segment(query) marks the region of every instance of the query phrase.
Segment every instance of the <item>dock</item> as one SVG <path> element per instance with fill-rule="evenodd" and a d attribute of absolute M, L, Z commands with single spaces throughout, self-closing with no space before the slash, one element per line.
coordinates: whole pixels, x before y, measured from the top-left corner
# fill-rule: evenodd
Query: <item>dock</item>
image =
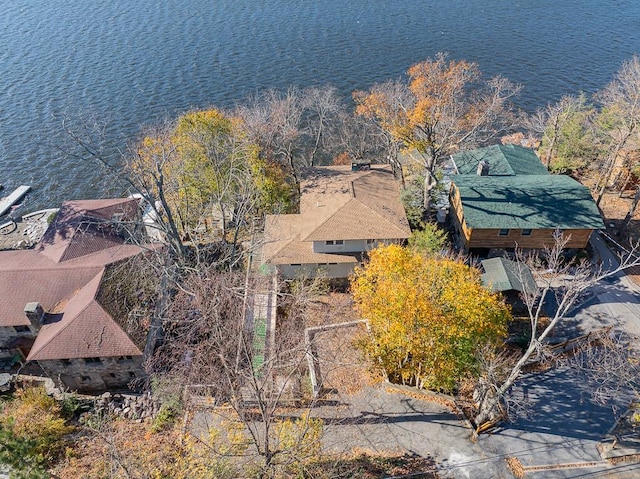
<path fill-rule="evenodd" d="M 0 216 L 4 215 L 11 207 L 19 201 L 31 190 L 31 186 L 21 185 L 9 195 L 1 199 L 0 200 Z"/>

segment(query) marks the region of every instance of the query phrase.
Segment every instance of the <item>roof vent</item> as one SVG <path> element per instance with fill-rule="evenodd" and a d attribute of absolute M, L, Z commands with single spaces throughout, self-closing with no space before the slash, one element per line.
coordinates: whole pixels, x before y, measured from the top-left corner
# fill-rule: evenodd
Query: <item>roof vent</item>
<path fill-rule="evenodd" d="M 361 171 L 370 170 L 371 168 L 371 162 L 352 162 L 351 165 L 351 170 L 354 171 Z"/>
<path fill-rule="evenodd" d="M 490 167 L 489 163 L 483 160 L 478 163 L 477 171 L 477 175 L 480 176 L 488 176 Z"/>

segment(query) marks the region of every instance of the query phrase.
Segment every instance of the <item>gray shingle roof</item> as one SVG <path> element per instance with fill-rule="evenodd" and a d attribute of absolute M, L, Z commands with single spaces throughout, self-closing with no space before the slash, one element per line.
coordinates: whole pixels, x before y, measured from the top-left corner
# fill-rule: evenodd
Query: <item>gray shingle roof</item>
<path fill-rule="evenodd" d="M 483 260 L 481 263 L 485 273 L 481 275 L 483 285 L 494 292 L 511 290 L 533 292 L 537 287 L 530 269 L 524 264 L 514 262 L 504 258 L 499 257 Z"/>

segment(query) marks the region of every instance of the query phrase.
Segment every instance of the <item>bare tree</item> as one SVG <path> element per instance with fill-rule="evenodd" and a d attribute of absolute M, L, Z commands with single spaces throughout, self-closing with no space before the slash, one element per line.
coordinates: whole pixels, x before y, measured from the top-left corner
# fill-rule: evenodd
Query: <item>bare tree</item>
<path fill-rule="evenodd" d="M 208 391 L 219 406 L 213 410 L 213 420 L 235 421 L 241 425 L 242 432 L 249 440 L 249 448 L 238 448 L 237 454 L 245 456 L 258 455 L 259 477 L 272 477 L 276 470 L 303 463 L 311 453 L 317 454 L 322 424 L 305 413 L 287 419 L 283 406 L 296 406 L 302 399 L 300 382 L 301 370 L 306 368 L 306 352 L 303 340 L 302 322 L 295 315 L 278 325 L 276 341 L 265 354 L 256 345 L 255 326 L 259 318 L 246 317 L 245 289 L 247 285 L 245 275 L 239 272 L 218 272 L 211 268 L 202 268 L 186 277 L 167 312 L 165 320 L 166 340 L 156 353 L 150 364 L 153 374 L 171 379 L 172 383 L 187 386 L 207 385 Z M 298 290 L 292 290 L 294 310 L 299 313 L 316 289 L 306 287 Z"/>
<path fill-rule="evenodd" d="M 377 123 L 372 120 L 359 115 L 355 115 L 351 112 L 341 112 L 340 116 L 329 132 L 331 142 L 336 147 L 338 154 L 346 154 L 349 162 L 363 162 L 368 161 L 384 163 L 396 161 L 398 151 L 397 142 L 392 139 L 385 130 L 381 129 Z"/>
<path fill-rule="evenodd" d="M 572 354 L 560 359 L 561 363 L 568 366 L 574 371 L 578 372 L 585 383 L 593 386 L 593 397 L 598 404 L 605 404 L 612 399 L 627 397 L 631 400 L 637 399 L 640 394 L 640 361 L 637 345 L 638 338 L 624 332 L 607 330 L 600 332 L 592 341 L 579 344 Z"/>
<path fill-rule="evenodd" d="M 243 120 L 245 130 L 250 140 L 258 144 L 262 152 L 266 157 L 277 161 L 284 166 L 288 167 L 290 173 L 294 179 L 295 183 L 299 185 L 299 167 L 297 153 L 302 134 L 301 129 L 301 124 L 304 107 L 301 101 L 300 91 L 296 88 L 291 87 L 285 92 L 279 92 L 275 90 L 268 90 L 261 94 L 250 98 L 247 103 L 238 107 L 234 113 Z"/>
<path fill-rule="evenodd" d="M 500 407 L 508 399 L 509 391 L 519 378 L 524 367 L 532 360 L 544 354 L 544 342 L 554 329 L 580 301 L 584 292 L 603 279 L 616 274 L 630 267 L 640 264 L 637 247 L 623 256 L 618 266 L 606 271 L 599 267 L 594 267 L 585 261 L 575 264 L 566 261 L 563 252 L 566 245 L 570 238 L 556 231 L 554 245 L 546 249 L 542 255 L 519 252 L 516 264 L 518 277 L 525 278 L 525 268 L 532 268 L 537 284 L 535 288 L 526 287 L 527 281 L 522 281 L 525 288 L 521 295 L 530 320 L 531 338 L 525 351 L 515 364 L 495 382 L 487 381 L 487 376 L 481 379 L 477 394 L 479 406 L 474 422 L 480 427 L 485 423 L 499 420 L 501 416 Z M 541 320 L 545 303 L 551 298 L 555 299 L 555 311 L 550 315 L 549 322 L 541 328 Z"/>
<path fill-rule="evenodd" d="M 260 146 L 261 153 L 265 158 L 276 161 L 287 168 L 295 183 L 299 185 L 301 168 L 309 167 L 328 162 L 337 152 L 335 143 L 328 140 L 335 137 L 335 131 L 340 129 L 341 122 L 346 119 L 346 108 L 336 89 L 330 86 L 301 89 L 292 87 L 285 91 L 268 90 L 251 98 L 247 102 L 236 109 L 236 113 L 243 121 L 243 127 L 251 140 Z"/>
<path fill-rule="evenodd" d="M 606 147 L 608 154 L 597 185 L 598 188 L 596 202 L 599 205 L 610 182 L 620 157 L 628 146 L 631 138 L 637 136 L 640 123 L 640 59 L 634 55 L 629 61 L 624 62 L 612 81 L 601 91 L 596 94 L 596 100 L 601 104 L 601 111 L 597 122 L 601 133 L 606 140 Z"/>
<path fill-rule="evenodd" d="M 588 120 L 591 119 L 592 109 L 586 102 L 584 95 L 578 96 L 563 96 L 557 103 L 549 104 L 544 109 L 539 109 L 525 120 L 525 127 L 533 134 L 542 139 L 540 149 L 543 162 L 547 169 L 551 169 L 552 160 L 558 156 L 562 157 L 564 163 L 572 162 L 589 154 L 588 145 L 593 145 L 593 138 L 589 141 L 585 141 L 585 136 L 587 136 L 590 129 Z"/>
<path fill-rule="evenodd" d="M 319 162 L 319 154 L 323 152 L 330 157 L 334 146 L 327 142 L 328 132 L 329 128 L 335 128 L 340 120 L 344 118 L 345 107 L 337 92 L 336 88 L 331 86 L 325 86 L 321 87 L 311 87 L 301 91 L 302 103 L 305 109 L 306 126 L 304 129 L 309 137 L 307 141 L 310 145 L 309 152 L 303 156 L 307 157 L 303 160 L 306 166 L 316 166 Z"/>

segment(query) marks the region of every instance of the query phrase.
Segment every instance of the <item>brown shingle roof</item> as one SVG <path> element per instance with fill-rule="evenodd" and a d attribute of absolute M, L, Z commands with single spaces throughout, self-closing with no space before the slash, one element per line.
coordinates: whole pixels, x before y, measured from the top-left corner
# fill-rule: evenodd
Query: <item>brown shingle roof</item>
<path fill-rule="evenodd" d="M 268 260 L 272 264 L 315 264 L 338 263 L 357 263 L 357 259 L 353 256 L 349 255 L 318 253 L 313 252 L 311 243 L 300 240 L 299 227 L 300 215 L 267 215 L 265 227 L 265 243 L 263 247 L 263 260 Z"/>
<path fill-rule="evenodd" d="M 62 262 L 105 249 L 123 243 L 124 239 L 116 229 L 113 220 L 117 217 L 122 221 L 133 220 L 136 214 L 139 200 L 131 198 L 121 198 L 118 199 L 82 200 L 65 202 L 44 235 L 38 248 L 40 252 L 56 262 Z"/>
<path fill-rule="evenodd" d="M 141 247 L 134 245 L 118 245 L 105 250 L 87 255 L 71 261 L 56 263 L 36 250 L 10 251 L 0 251 L 0 326 L 29 325 L 23 311 L 27 302 L 39 302 L 46 311 L 63 299 L 69 298 L 72 293 L 84 285 L 107 265 L 138 254 L 143 251 Z"/>
<path fill-rule="evenodd" d="M 76 292 L 65 305 L 62 313 L 54 315 L 51 321 L 45 320 L 45 324 L 40 329 L 27 360 L 50 360 L 64 358 L 70 359 L 77 358 L 120 356 L 129 355 L 142 355 L 140 351 L 127 335 L 98 303 L 95 299 L 102 278 L 103 270 L 96 275 L 82 288 Z"/>
<path fill-rule="evenodd" d="M 411 231 L 402 205 L 399 199 L 399 187 L 389 166 L 375 165 L 369 170 L 352 171 L 350 166 L 336 166 L 311 168 L 305 171 L 301 187 L 300 215 L 268 215 L 265 224 L 265 244 L 262 251 L 263 261 L 274 264 L 345 263 L 357 262 L 353 254 L 349 255 L 318 253 L 313 252 L 312 241 L 384 239 L 407 239 Z"/>
<path fill-rule="evenodd" d="M 56 310 L 57 315 L 49 315 L 38 335 L 28 359 L 59 359 L 81 357 L 136 355 L 142 354 L 124 332 L 95 299 L 105 267 L 143 252 L 144 248 L 131 244 L 124 244 L 124 239 L 111 223 L 114 214 L 122 213 L 122 220 L 132 219 L 136 215 L 137 200 L 125 199 L 90 200 L 65 203 L 38 248 L 33 250 L 0 252 L 0 326 L 28 325 L 29 321 L 24 314 L 24 307 L 29 302 L 39 302 L 45 311 Z"/>
<path fill-rule="evenodd" d="M 20 272 L 10 271 L 0 271 L 0 326 L 30 325 L 29 321 L 25 315 L 24 308 L 28 302 L 39 302 L 45 311 L 50 310 L 63 299 L 71 297 L 72 293 L 81 288 L 93 277 L 103 269 L 95 266 L 95 268 L 25 270 Z M 4 260 L 5 252 L 0 255 L 0 261 Z"/>
<path fill-rule="evenodd" d="M 300 214 L 302 218 L 301 231 L 303 241 L 374 239 L 407 239 L 411 232 L 404 210 L 399 198 L 400 193 L 398 184 L 389 166 L 375 165 L 369 170 L 353 171 L 347 166 L 318 167 L 306 170 L 304 179 L 301 184 L 301 197 Z"/>

